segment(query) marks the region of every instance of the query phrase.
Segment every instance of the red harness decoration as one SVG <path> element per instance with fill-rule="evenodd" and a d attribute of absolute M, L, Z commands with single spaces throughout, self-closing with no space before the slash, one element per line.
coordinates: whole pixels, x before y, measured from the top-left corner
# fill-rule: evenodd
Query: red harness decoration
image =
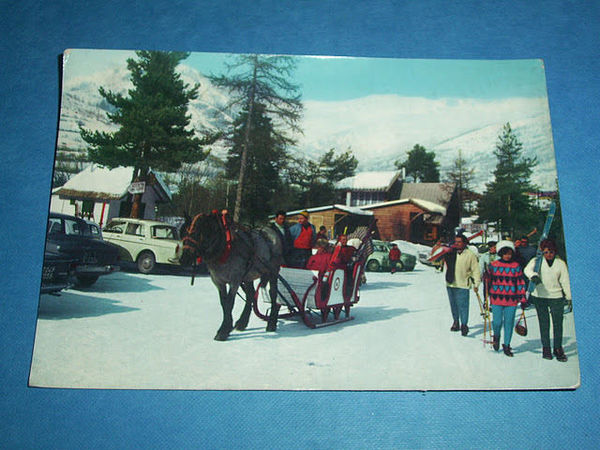
<path fill-rule="evenodd" d="M 221 217 L 221 222 L 224 228 L 226 239 L 226 247 L 224 251 L 219 260 L 220 263 L 225 263 L 228 259 L 231 252 L 232 244 L 232 235 L 231 231 L 227 222 L 227 210 L 223 210 Z"/>

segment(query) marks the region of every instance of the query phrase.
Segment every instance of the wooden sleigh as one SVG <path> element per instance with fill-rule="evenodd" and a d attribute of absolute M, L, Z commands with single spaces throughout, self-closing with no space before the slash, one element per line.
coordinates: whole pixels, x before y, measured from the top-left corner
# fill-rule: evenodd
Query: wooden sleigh
<path fill-rule="evenodd" d="M 278 317 L 282 319 L 300 317 L 306 326 L 313 329 L 351 320 L 350 309 L 360 300 L 360 288 L 364 274 L 364 268 L 370 247 L 370 238 L 374 222 L 367 230 L 358 248 L 353 262 L 343 269 L 337 268 L 330 268 L 320 271 L 300 268 L 282 267 L 278 280 L 278 291 L 277 302 L 282 305 Z M 263 320 L 267 320 L 269 316 L 270 301 L 268 289 L 260 283 L 256 290 L 253 306 L 254 313 Z"/>

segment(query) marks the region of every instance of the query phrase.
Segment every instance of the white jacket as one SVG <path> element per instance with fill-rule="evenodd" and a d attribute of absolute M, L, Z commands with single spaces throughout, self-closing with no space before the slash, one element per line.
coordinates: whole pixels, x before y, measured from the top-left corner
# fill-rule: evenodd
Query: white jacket
<path fill-rule="evenodd" d="M 542 258 L 541 270 L 539 274 L 534 272 L 535 261 L 534 257 L 526 266 L 523 273 L 530 279 L 537 274 L 541 279 L 541 283 L 537 284 L 532 293 L 533 296 L 543 298 L 562 298 L 563 296 L 568 300 L 572 299 L 570 287 L 570 283 L 567 265 L 562 259 L 555 257 L 554 263 L 550 267 L 545 258 Z"/>

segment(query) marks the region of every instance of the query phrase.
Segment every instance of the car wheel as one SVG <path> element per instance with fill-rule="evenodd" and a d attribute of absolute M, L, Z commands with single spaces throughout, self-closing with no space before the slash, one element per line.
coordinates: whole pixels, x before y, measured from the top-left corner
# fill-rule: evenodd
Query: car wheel
<path fill-rule="evenodd" d="M 138 256 L 137 261 L 137 266 L 140 273 L 148 274 L 152 272 L 156 264 L 155 257 L 153 253 L 149 251 L 144 251 Z"/>
<path fill-rule="evenodd" d="M 97 275 L 76 275 L 77 281 L 76 285 L 79 287 L 88 287 L 92 285 L 98 280 L 99 276 Z"/>
<path fill-rule="evenodd" d="M 372 259 L 367 262 L 366 267 L 368 271 L 378 271 L 380 267 L 380 265 L 378 261 L 374 259 Z"/>

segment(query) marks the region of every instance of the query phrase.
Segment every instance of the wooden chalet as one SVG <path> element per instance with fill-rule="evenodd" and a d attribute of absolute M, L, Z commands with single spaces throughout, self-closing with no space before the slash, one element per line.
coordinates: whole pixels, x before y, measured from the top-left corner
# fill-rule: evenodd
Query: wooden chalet
<path fill-rule="evenodd" d="M 50 209 L 53 212 L 75 215 L 97 221 L 101 227 L 110 219 L 114 217 L 128 217 L 131 211 L 132 197 L 129 191 L 132 183 L 133 167 L 120 167 L 113 169 L 103 168 L 93 164 L 74 176 L 62 186 L 53 190 L 52 195 Z M 141 219 L 155 219 L 156 205 L 163 202 L 168 202 L 172 200 L 172 193 L 158 174 L 151 172 L 150 181 L 144 186 L 140 214 Z"/>
<path fill-rule="evenodd" d="M 334 238 L 343 233 L 352 233 L 357 227 L 364 226 L 368 226 L 373 219 L 374 212 L 355 207 L 351 207 L 339 204 L 304 209 L 287 212 L 286 217 L 287 221 L 291 224 L 296 223 L 301 212 L 306 211 L 309 213 L 309 222 L 315 225 L 317 232 L 321 226 L 325 226 L 328 232 L 330 238 Z"/>
<path fill-rule="evenodd" d="M 390 201 L 365 205 L 360 208 L 366 211 L 372 211 L 377 222 L 378 234 L 382 240 L 390 241 L 395 240 L 404 240 L 417 243 L 430 244 L 450 233 L 459 223 L 459 205 L 455 185 L 450 183 L 403 183 L 399 199 Z"/>

